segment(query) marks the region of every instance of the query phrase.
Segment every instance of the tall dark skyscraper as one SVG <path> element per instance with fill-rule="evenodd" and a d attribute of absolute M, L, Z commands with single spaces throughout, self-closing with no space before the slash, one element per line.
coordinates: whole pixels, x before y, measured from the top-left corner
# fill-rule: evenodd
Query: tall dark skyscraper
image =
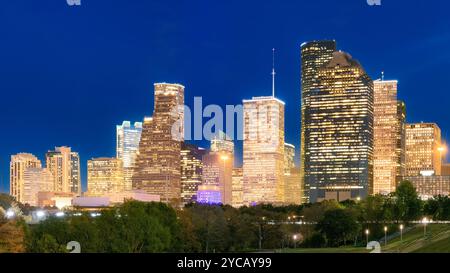
<path fill-rule="evenodd" d="M 185 205 L 196 201 L 196 197 L 198 186 L 202 184 L 203 167 L 202 158 L 207 152 L 207 150 L 185 142 L 183 141 L 181 151 L 181 199 L 183 205 Z"/>
<path fill-rule="evenodd" d="M 364 198 L 371 192 L 373 181 L 373 108 L 374 101 L 373 92 L 373 83 L 360 64 L 345 52 L 337 51 L 332 54 L 332 58 L 326 65 L 315 68 L 316 74 L 311 76 L 307 66 L 305 71 L 311 82 L 304 97 L 303 136 L 303 155 L 304 177 L 305 184 L 309 186 L 310 203 L 330 199 L 341 201 L 349 199 Z M 305 47 L 305 58 L 307 56 Z"/>
<path fill-rule="evenodd" d="M 309 202 L 309 191 L 310 185 L 305 179 L 305 133 L 306 133 L 305 126 L 306 123 L 305 118 L 306 114 L 310 109 L 309 104 L 311 91 L 318 87 L 318 69 L 328 63 L 332 59 L 332 55 L 336 50 L 336 41 L 311 41 L 301 45 L 301 62 L 302 66 L 301 71 L 301 132 L 300 155 L 300 169 L 301 183 L 303 183 L 303 189 L 302 202 L 307 203 Z"/>
<path fill-rule="evenodd" d="M 184 119 L 184 113 L 183 109 L 184 101 L 184 86 L 178 84 L 158 83 L 154 85 L 155 91 L 154 110 L 152 118 L 145 118 L 139 148 L 136 159 L 132 180 L 133 189 L 141 189 L 146 191 L 147 193 L 159 195 L 162 202 L 168 203 L 178 207 L 181 203 L 181 166 L 180 162 L 181 150 L 181 143 L 183 139 L 184 133 L 183 123 Z"/>

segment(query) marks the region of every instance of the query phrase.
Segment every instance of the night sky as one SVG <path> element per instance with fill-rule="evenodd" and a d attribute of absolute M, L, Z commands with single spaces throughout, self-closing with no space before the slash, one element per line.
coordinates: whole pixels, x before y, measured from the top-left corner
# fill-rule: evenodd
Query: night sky
<path fill-rule="evenodd" d="M 297 0 L 293 1 L 273 0 L 194 0 L 182 1 L 160 0 L 143 1 L 117 0 L 81 0 L 81 6 L 68 6 L 65 0 L 17 0 L 0 2 L 0 121 L 1 125 L 0 158 L 0 191 L 9 191 L 9 155 L 21 152 L 31 152 L 44 161 L 45 152 L 55 146 L 67 145 L 80 153 L 84 190 L 86 186 L 86 159 L 102 156 L 115 156 L 115 126 L 124 120 L 139 121 L 153 112 L 153 82 L 178 82 L 186 86 L 185 103 L 192 106 L 194 96 L 203 96 L 203 104 L 240 104 L 242 99 L 271 94 L 272 48 L 276 48 L 277 96 L 286 102 L 286 141 L 295 145 L 298 153 L 300 129 L 300 44 L 305 41 L 323 39 L 335 39 L 339 49 L 346 51 L 359 61 L 374 80 L 385 70 L 385 79 L 399 79 L 399 99 L 406 101 L 408 122 L 437 122 L 446 140 L 450 129 L 449 100 L 450 34 L 449 1 L 416 1 L 382 0 L 382 6 L 368 6 L 365 0 Z M 237 142 L 237 164 L 241 162 L 242 142 Z"/>

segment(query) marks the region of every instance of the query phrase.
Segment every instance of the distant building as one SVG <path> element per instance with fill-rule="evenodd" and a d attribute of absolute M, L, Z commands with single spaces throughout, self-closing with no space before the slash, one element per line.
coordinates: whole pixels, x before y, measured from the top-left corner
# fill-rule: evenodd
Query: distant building
<path fill-rule="evenodd" d="M 131 125 L 130 121 L 123 121 L 122 125 L 116 125 L 116 157 L 122 160 L 124 170 L 125 188 L 130 191 L 132 187 L 132 179 L 133 171 L 135 164 L 137 153 L 139 149 L 139 145 L 142 131 L 142 122 L 135 122 L 134 125 Z"/>
<path fill-rule="evenodd" d="M 196 201 L 196 196 L 198 187 L 202 182 L 203 165 L 202 160 L 203 155 L 205 155 L 207 151 L 205 149 L 183 142 L 181 150 L 181 197 L 183 205 Z"/>
<path fill-rule="evenodd" d="M 38 206 L 38 192 L 45 191 L 53 191 L 54 187 L 54 178 L 52 174 L 48 169 L 44 168 L 26 168 L 24 172 L 24 187 L 22 204 L 28 204 L 31 206 Z"/>
<path fill-rule="evenodd" d="M 405 174 L 405 125 L 406 113 L 404 103 L 397 100 L 397 80 L 385 80 L 383 79 L 374 81 L 374 179 L 373 194 L 388 194 L 395 191 L 399 178 Z"/>
<path fill-rule="evenodd" d="M 10 167 L 10 195 L 14 197 L 17 202 L 23 202 L 25 197 L 25 191 L 24 187 L 25 183 L 25 178 L 24 174 L 27 168 L 41 168 L 42 166 L 41 161 L 35 156 L 31 154 L 27 153 L 19 153 L 11 156 Z"/>
<path fill-rule="evenodd" d="M 233 168 L 232 175 L 232 206 L 238 208 L 242 206 L 243 206 L 243 169 L 241 168 Z"/>
<path fill-rule="evenodd" d="M 88 196 L 102 196 L 114 193 L 123 192 L 125 189 L 125 182 L 123 174 L 123 164 L 121 159 L 115 158 L 97 158 L 88 160 Z"/>
<path fill-rule="evenodd" d="M 430 173 L 423 172 L 424 175 L 414 176 L 405 176 L 402 180 L 407 180 L 411 182 L 416 189 L 417 192 L 421 199 L 426 200 L 435 196 L 441 195 L 446 196 L 450 196 L 450 176 L 437 176 Z"/>
<path fill-rule="evenodd" d="M 210 205 L 217 204 L 222 204 L 222 201 L 221 190 L 218 186 L 214 185 L 201 185 L 198 187 L 197 196 L 197 203 L 204 204 L 212 204 Z"/>
<path fill-rule="evenodd" d="M 284 203 L 287 204 L 293 204 L 298 205 L 302 203 L 302 196 L 303 192 L 301 180 L 300 175 L 300 168 L 293 167 L 289 172 L 285 172 L 284 178 L 285 180 L 285 198 Z"/>
<path fill-rule="evenodd" d="M 59 192 L 49 191 L 41 191 L 37 193 L 38 205 L 40 207 L 55 207 L 59 209 L 62 209 L 66 207 L 71 207 L 72 205 L 72 199 L 78 196 L 74 193 Z"/>
<path fill-rule="evenodd" d="M 244 129 L 243 154 L 243 201 L 244 205 L 252 205 L 260 203 L 266 203 L 281 204 L 284 200 L 284 143 L 284 125 L 285 103 L 274 97 L 254 97 L 250 100 L 243 100 Z"/>
<path fill-rule="evenodd" d="M 54 179 L 54 190 L 57 192 L 71 192 L 80 195 L 81 193 L 81 188 L 80 167 L 79 163 L 80 161 L 78 153 L 72 151 L 70 147 L 61 146 L 63 147 L 56 147 L 54 151 L 48 151 L 46 154 L 46 166 L 50 171 L 53 175 Z"/>
<path fill-rule="evenodd" d="M 450 164 L 448 163 L 444 163 L 446 164 L 442 164 L 441 171 L 441 175 L 444 176 L 450 176 Z"/>
<path fill-rule="evenodd" d="M 233 154 L 225 152 L 211 152 L 204 155 L 202 159 L 203 166 L 202 185 L 207 186 L 215 186 L 220 189 L 221 194 L 221 198 L 220 203 L 224 204 L 231 205 L 232 201 L 232 184 L 233 158 Z"/>
<path fill-rule="evenodd" d="M 441 146 L 441 131 L 437 124 L 433 123 L 415 123 L 415 124 L 406 124 L 406 176 L 419 176 L 422 171 L 430 171 L 437 175 L 441 175 L 441 155 L 439 149 Z"/>
<path fill-rule="evenodd" d="M 295 168 L 295 146 L 291 144 L 287 143 L 285 143 L 284 154 L 284 172 L 285 174 L 289 174 L 292 168 Z"/>
<path fill-rule="evenodd" d="M 125 191 L 112 193 L 101 196 L 86 196 L 74 198 L 72 202 L 72 206 L 82 208 L 94 208 L 109 207 L 122 204 L 127 201 L 131 201 L 132 200 L 142 202 L 160 202 L 160 196 L 156 195 L 149 194 L 142 190 L 127 190 Z"/>
<path fill-rule="evenodd" d="M 212 138 L 211 141 L 211 152 L 224 152 L 232 154 L 234 154 L 234 144 L 232 140 L 223 132 L 219 130 L 219 133 Z"/>
<path fill-rule="evenodd" d="M 143 129 L 140 143 L 132 179 L 133 189 L 145 190 L 149 194 L 159 195 L 162 201 L 176 207 L 181 206 L 181 163 L 180 159 L 181 153 L 181 143 L 184 138 L 184 86 L 178 84 L 156 83 L 154 86 L 154 108 L 153 117 L 144 119 Z"/>
<path fill-rule="evenodd" d="M 310 54 L 319 53 L 322 47 L 313 43 L 309 46 L 302 46 L 302 59 L 307 57 L 306 63 L 311 68 L 302 68 L 302 74 L 307 74 L 311 82 L 302 93 L 302 111 L 304 115 L 302 119 L 302 150 L 301 161 L 305 187 L 309 190 L 309 201 L 313 203 L 331 199 L 339 201 L 350 199 L 364 198 L 372 192 L 373 182 L 373 82 L 358 61 L 354 59 L 347 53 L 340 51 L 332 52 L 332 58 L 327 62 L 317 67 L 314 61 L 322 60 L 319 56 L 311 58 Z M 329 59 L 329 50 L 325 49 L 327 57 L 322 59 Z M 334 43 L 330 43 L 331 48 Z"/>

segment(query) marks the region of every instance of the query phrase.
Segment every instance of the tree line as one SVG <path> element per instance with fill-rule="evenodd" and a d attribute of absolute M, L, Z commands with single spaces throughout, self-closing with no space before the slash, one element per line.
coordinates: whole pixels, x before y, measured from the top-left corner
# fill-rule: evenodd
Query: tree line
<path fill-rule="evenodd" d="M 365 242 L 364 229 L 370 229 L 372 238 L 377 239 L 384 237 L 384 226 L 388 227 L 389 232 L 397 232 L 399 223 L 406 225 L 425 216 L 435 220 L 450 220 L 450 197 L 440 196 L 422 202 L 411 183 L 405 181 L 400 184 L 395 192 L 389 195 L 374 195 L 360 201 L 324 201 L 319 203 L 278 207 L 266 204 L 249 207 L 234 208 L 230 206 L 190 204 L 178 211 L 162 203 L 144 203 L 131 200 L 119 206 L 102 210 L 98 216 L 94 217 L 86 211 L 79 214 L 68 213 L 65 217 L 49 217 L 38 224 L 28 225 L 19 219 L 13 221 L 4 219 L 4 209 L 0 211 L 0 252 L 30 252 L 47 253 L 68 252 L 66 246 L 69 241 L 76 241 L 80 243 L 82 252 L 93 253 L 198 252 L 249 252 L 261 249 L 278 249 L 297 246 L 304 247 L 335 247 L 349 244 L 363 246 Z M 0 196 L 0 205 L 3 201 L 4 197 Z"/>

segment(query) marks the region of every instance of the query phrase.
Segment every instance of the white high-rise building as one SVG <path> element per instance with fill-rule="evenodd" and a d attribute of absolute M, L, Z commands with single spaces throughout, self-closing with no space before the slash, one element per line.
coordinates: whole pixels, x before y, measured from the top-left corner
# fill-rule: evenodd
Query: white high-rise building
<path fill-rule="evenodd" d="M 125 182 L 125 190 L 131 190 L 132 186 L 132 181 L 133 171 L 141 137 L 142 129 L 142 122 L 135 122 L 134 125 L 131 125 L 130 121 L 125 121 L 120 125 L 116 125 L 116 157 L 122 160 L 123 164 L 123 171 Z"/>
<path fill-rule="evenodd" d="M 38 192 L 52 192 L 54 187 L 54 178 L 51 172 L 46 168 L 34 168 L 30 167 L 25 169 L 24 173 L 23 198 L 22 203 L 27 204 L 31 206 L 38 206 Z"/>
<path fill-rule="evenodd" d="M 24 202 L 24 186 L 25 182 L 24 175 L 26 168 L 41 168 L 42 166 L 41 161 L 35 156 L 31 154 L 27 153 L 19 153 L 11 156 L 10 167 L 10 195 L 14 197 L 18 202 Z"/>

